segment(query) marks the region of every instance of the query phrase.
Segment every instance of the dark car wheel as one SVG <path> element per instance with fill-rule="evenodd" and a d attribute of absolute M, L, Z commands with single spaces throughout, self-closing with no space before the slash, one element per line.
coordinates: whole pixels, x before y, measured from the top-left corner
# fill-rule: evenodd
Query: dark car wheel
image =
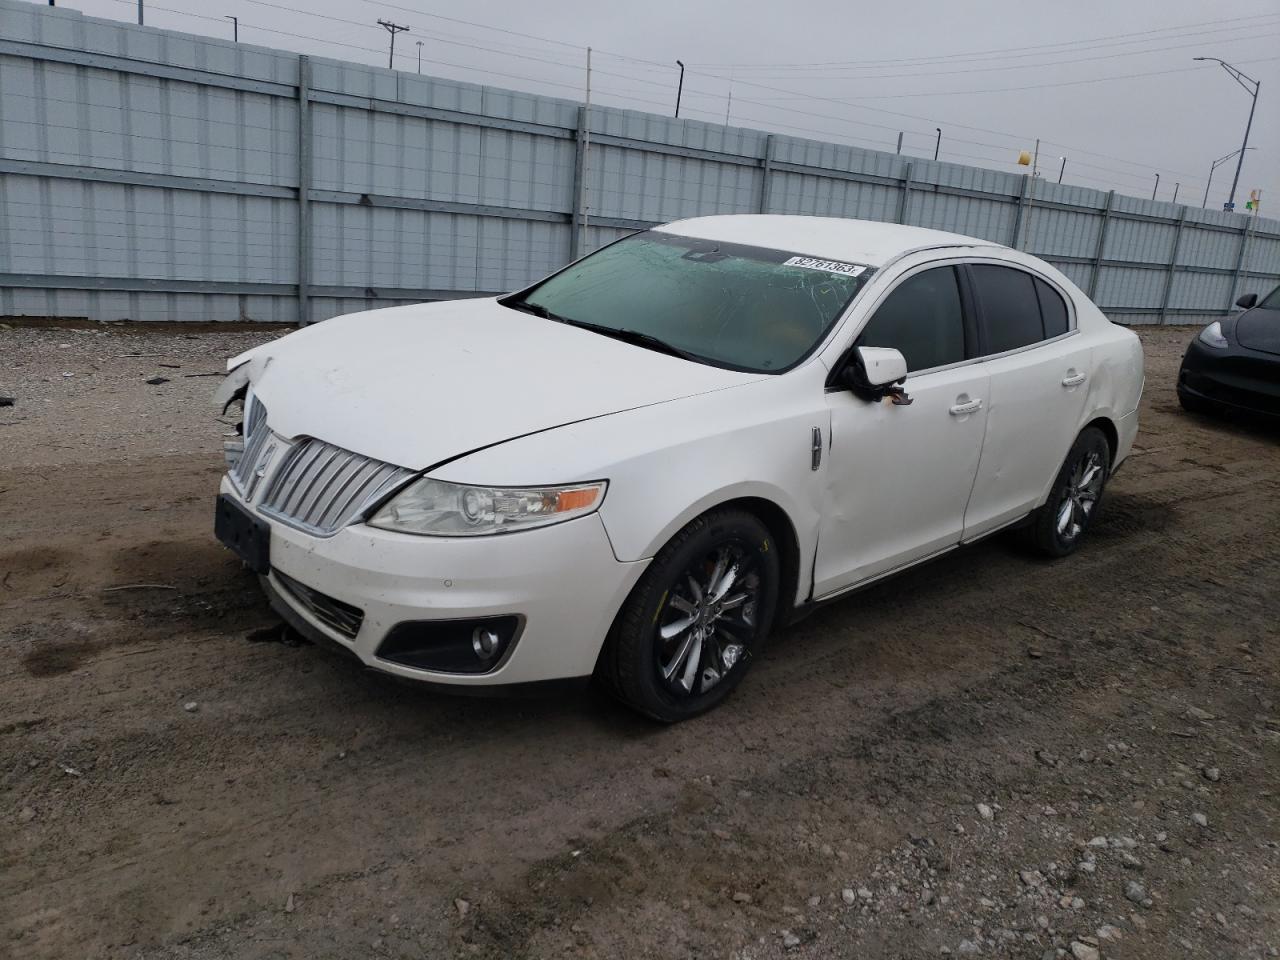
<path fill-rule="evenodd" d="M 706 514 L 690 522 L 660 551 L 623 606 L 610 633 L 597 673 L 618 697 L 637 710 L 662 722 L 674 722 L 700 714 L 723 701 L 741 680 L 768 633 L 776 607 L 780 576 L 778 553 L 768 530 L 753 513 L 727 508 Z"/>
<path fill-rule="evenodd" d="M 1055 481 L 1046 503 L 1033 513 L 1031 523 L 1024 529 L 1026 540 L 1037 551 L 1050 557 L 1063 557 L 1075 551 L 1095 516 L 1108 476 L 1111 452 L 1106 438 L 1098 429 L 1090 427 L 1081 432 L 1072 447 Z"/>

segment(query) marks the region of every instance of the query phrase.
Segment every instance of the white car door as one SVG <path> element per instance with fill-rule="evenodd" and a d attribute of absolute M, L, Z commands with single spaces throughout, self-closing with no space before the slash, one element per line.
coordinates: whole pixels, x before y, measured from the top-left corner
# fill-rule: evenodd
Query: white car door
<path fill-rule="evenodd" d="M 984 364 L 965 362 L 976 350 L 975 326 L 964 304 L 958 266 L 926 265 L 906 275 L 884 296 L 855 340 L 855 346 L 895 347 L 906 357 L 909 374 L 905 382 L 910 405 L 867 401 L 847 389 L 828 389 L 831 432 L 815 567 L 815 596 L 824 596 L 956 545 L 962 536 L 965 511 L 979 464 L 985 430 L 988 375 Z"/>
<path fill-rule="evenodd" d="M 1068 298 L 1044 278 L 1009 264 L 973 263 L 966 268 L 978 314 L 980 335 L 990 379 L 986 433 L 981 462 L 965 520 L 964 540 L 972 539 L 1018 519 L 1037 507 L 1056 476 L 1076 436 L 1087 396 L 1091 351 L 1076 330 Z"/>

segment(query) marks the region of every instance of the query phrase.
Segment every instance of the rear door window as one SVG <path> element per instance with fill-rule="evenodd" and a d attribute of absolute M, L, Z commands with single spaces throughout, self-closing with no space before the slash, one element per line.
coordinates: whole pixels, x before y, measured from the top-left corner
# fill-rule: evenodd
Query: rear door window
<path fill-rule="evenodd" d="M 1029 273 L 1008 267 L 989 264 L 971 264 L 969 270 L 980 306 L 985 336 L 985 354 L 996 354 L 1033 344 L 1046 338 L 1039 300 L 1033 278 Z"/>

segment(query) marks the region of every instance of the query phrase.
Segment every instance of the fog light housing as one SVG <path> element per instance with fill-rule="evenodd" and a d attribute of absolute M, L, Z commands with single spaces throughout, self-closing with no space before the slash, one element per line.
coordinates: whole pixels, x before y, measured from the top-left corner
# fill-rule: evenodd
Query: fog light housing
<path fill-rule="evenodd" d="M 444 673 L 477 674 L 492 672 L 504 663 L 514 646 L 523 624 L 523 618 L 516 615 L 457 620 L 413 621 L 396 624 L 376 651 L 377 658 L 408 667 Z"/>
<path fill-rule="evenodd" d="M 472 647 L 477 657 L 482 661 L 488 662 L 493 659 L 500 651 L 502 643 L 500 635 L 491 627 L 476 627 L 472 635 Z"/>

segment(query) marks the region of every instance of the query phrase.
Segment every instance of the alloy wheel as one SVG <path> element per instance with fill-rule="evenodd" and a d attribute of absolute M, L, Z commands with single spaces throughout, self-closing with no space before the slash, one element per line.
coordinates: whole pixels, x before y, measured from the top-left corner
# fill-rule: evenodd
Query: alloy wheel
<path fill-rule="evenodd" d="M 758 619 L 761 581 L 756 554 L 742 542 L 723 543 L 684 570 L 669 590 L 657 618 L 656 666 L 661 682 L 671 694 L 681 697 L 697 696 L 713 689 L 748 654 L 759 629 Z"/>
<path fill-rule="evenodd" d="M 1068 542 L 1075 540 L 1084 529 L 1098 501 L 1105 478 L 1105 469 L 1098 453 L 1090 452 L 1079 461 L 1071 474 L 1058 509 L 1056 526 L 1059 537 Z"/>

